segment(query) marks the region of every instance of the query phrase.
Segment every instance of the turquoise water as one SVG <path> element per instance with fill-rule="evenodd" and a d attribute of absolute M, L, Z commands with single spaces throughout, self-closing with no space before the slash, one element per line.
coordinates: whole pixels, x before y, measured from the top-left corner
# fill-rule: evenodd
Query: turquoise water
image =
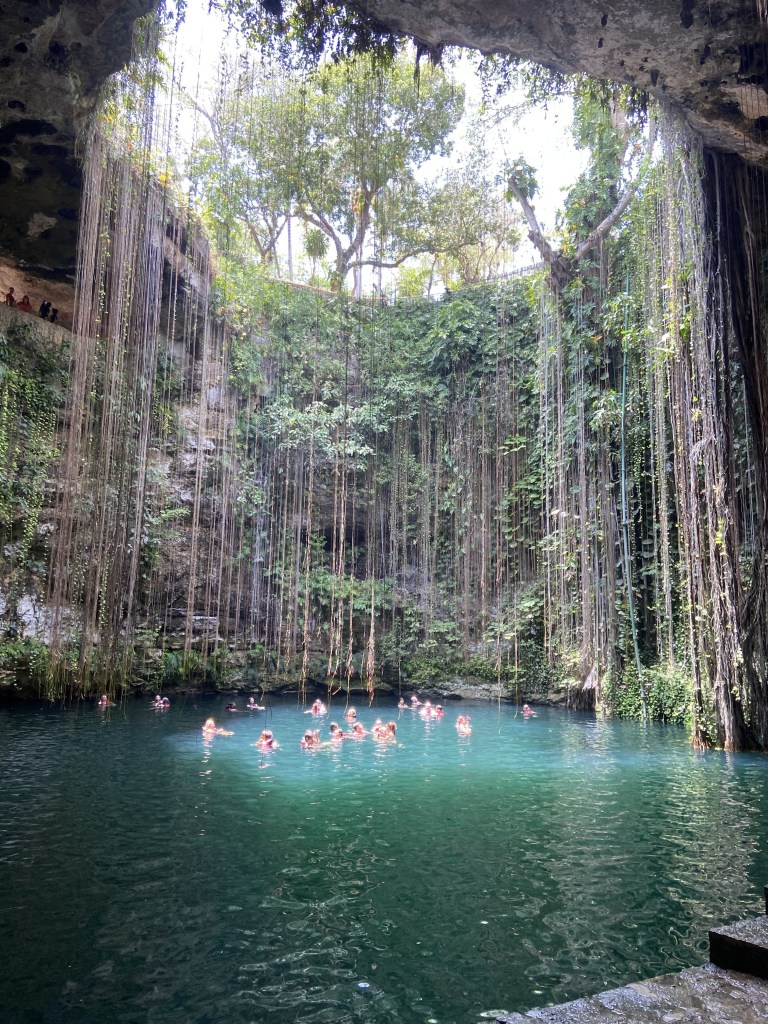
<path fill-rule="evenodd" d="M 446 719 L 430 723 L 386 705 L 359 713 L 367 725 L 379 714 L 398 719 L 398 746 L 345 742 L 338 748 L 302 752 L 297 743 L 311 719 L 292 703 L 273 705 L 269 712 L 225 716 L 220 703 L 196 700 L 159 713 L 138 702 L 110 709 L 17 708 L 0 710 L 0 936 L 5 961 L 0 976 L 0 1019 L 11 1024 L 322 1022 L 474 1022 L 491 1009 L 516 1010 L 563 1000 L 706 960 L 708 926 L 761 910 L 762 885 L 767 879 L 768 760 L 761 756 L 696 755 L 679 729 L 610 722 L 548 709 L 527 722 L 510 707 L 450 704 Z M 209 713 L 235 732 L 204 744 L 199 727 Z M 263 727 L 272 728 L 282 747 L 265 756 L 251 745 Z M 473 735 L 460 740 L 453 725 L 458 710 L 472 714 Z"/>

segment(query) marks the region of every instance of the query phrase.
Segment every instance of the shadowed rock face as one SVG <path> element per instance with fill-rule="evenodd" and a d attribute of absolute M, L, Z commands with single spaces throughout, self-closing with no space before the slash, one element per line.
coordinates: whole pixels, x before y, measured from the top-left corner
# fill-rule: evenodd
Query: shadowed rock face
<path fill-rule="evenodd" d="M 680 111 L 708 147 L 740 154 L 751 163 L 768 163 L 768 25 L 759 23 L 757 0 L 545 0 L 358 0 L 358 6 L 392 29 L 415 36 L 433 49 L 443 44 L 455 44 L 529 59 L 563 72 L 584 72 L 599 78 L 635 84 Z"/>
<path fill-rule="evenodd" d="M 130 55 L 133 22 L 155 6 L 153 0 L 0 0 L 2 35 L 0 42 L 0 252 L 10 256 L 18 263 L 56 275 L 72 274 L 74 268 L 81 186 L 80 162 L 75 153 L 77 136 L 93 107 L 100 85 L 113 72 L 123 66 Z"/>

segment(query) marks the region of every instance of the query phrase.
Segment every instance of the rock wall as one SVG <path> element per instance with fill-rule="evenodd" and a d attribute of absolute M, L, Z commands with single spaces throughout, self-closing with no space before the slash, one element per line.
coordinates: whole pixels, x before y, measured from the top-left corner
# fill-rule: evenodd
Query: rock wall
<path fill-rule="evenodd" d="M 0 50 L 0 254 L 10 255 L 17 264 L 62 277 L 74 273 L 82 176 L 76 144 L 104 80 L 126 63 L 130 56 L 134 20 L 153 9 L 156 0 L 47 0 L 41 3 L 34 0 L 1 1 L 2 35 Z"/>

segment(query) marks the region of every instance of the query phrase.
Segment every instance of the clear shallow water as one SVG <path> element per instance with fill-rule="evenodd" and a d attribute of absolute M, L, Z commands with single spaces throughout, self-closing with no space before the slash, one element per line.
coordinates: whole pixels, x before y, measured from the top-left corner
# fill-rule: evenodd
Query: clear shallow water
<path fill-rule="evenodd" d="M 761 910 L 762 884 L 767 881 L 768 759 L 756 756 L 696 755 L 680 730 L 609 722 L 547 709 L 526 722 L 509 707 L 461 704 L 472 714 L 473 736 L 459 740 L 454 727 L 458 705 L 450 705 L 445 720 L 427 724 L 411 711 L 398 715 L 388 706 L 359 712 L 361 721 L 397 717 L 399 746 L 346 742 L 338 749 L 300 751 L 298 740 L 311 719 L 293 704 L 277 704 L 266 714 L 226 716 L 215 701 L 179 701 L 162 713 L 138 702 L 111 709 L 7 709 L 0 711 L 0 1017 L 10 1024 L 83 1024 L 117 1022 L 164 1024 L 474 1022 L 491 1009 L 521 1009 L 567 999 L 706 960 L 708 926 Z M 204 744 L 199 727 L 209 713 L 235 733 Z M 272 728 L 282 748 L 265 756 L 251 746 L 264 726 Z"/>

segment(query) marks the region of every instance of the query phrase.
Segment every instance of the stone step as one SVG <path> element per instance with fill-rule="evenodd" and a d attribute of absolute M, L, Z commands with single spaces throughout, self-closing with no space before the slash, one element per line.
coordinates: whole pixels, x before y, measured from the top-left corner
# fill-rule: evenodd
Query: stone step
<path fill-rule="evenodd" d="M 768 916 L 741 921 L 734 924 L 713 929 L 709 931 L 710 954 L 710 962 L 723 968 L 746 973 L 768 980 Z"/>
<path fill-rule="evenodd" d="M 559 1005 L 530 1010 L 523 1014 L 499 1015 L 498 1024 L 532 1024 L 537 1021 L 546 1024 L 768 1024 L 768 983 L 758 978 L 723 969 L 710 964 L 702 967 L 686 969 L 676 974 L 666 975 L 614 989 L 595 996 Z"/>

